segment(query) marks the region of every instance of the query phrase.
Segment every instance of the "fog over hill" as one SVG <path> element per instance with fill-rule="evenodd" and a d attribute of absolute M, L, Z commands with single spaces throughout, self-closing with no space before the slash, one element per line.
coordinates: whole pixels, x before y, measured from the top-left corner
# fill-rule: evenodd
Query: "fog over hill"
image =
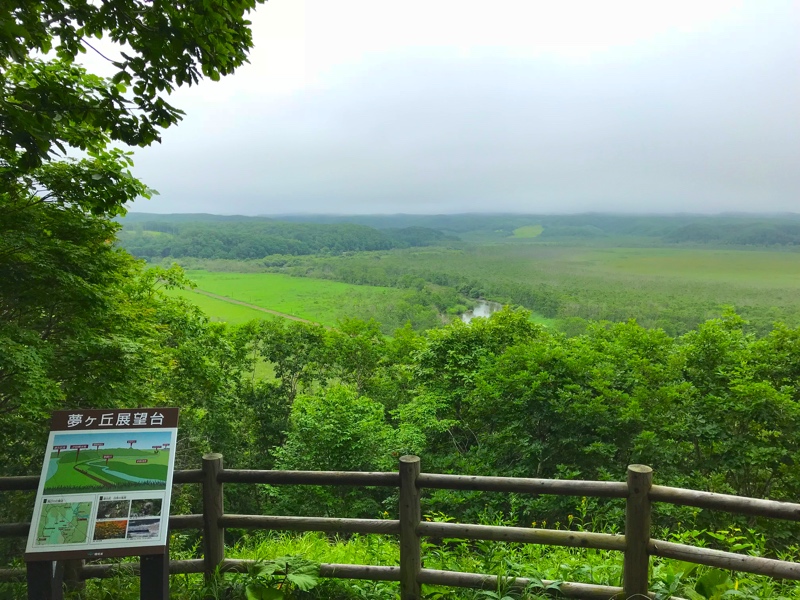
<path fill-rule="evenodd" d="M 248 65 L 226 80 L 176 91 L 176 103 L 188 113 L 182 126 L 167 133 L 162 144 L 136 153 L 136 174 L 163 194 L 154 202 L 137 202 L 134 209 L 169 213 L 191 211 L 255 214 L 318 213 L 440 213 L 494 211 L 536 213 L 601 211 L 648 212 L 796 211 L 800 203 L 800 79 L 797 75 L 800 5 L 789 0 L 728 2 L 525 2 L 508 0 L 487 5 L 475 2 L 409 0 L 400 12 L 389 5 L 361 0 L 292 2 L 272 0 L 253 14 L 255 47 Z"/>

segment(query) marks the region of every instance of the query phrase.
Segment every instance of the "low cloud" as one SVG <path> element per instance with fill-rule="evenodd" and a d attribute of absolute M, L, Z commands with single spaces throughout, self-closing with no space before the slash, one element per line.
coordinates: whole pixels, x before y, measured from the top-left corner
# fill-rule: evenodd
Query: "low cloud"
<path fill-rule="evenodd" d="M 332 71 L 313 83 L 285 94 L 271 94 L 250 82 L 244 93 L 224 95 L 224 101 L 200 103 L 196 108 L 187 95 L 187 120 L 165 136 L 165 144 L 137 153 L 137 174 L 163 194 L 152 202 L 137 202 L 133 210 L 257 214 L 297 212 L 359 213 L 496 211 L 567 212 L 598 210 L 642 212 L 793 211 L 800 205 L 800 91 L 796 11 L 794 20 L 773 12 L 762 14 L 747 27 L 723 29 L 647 50 L 628 50 L 601 61 L 559 61 L 546 57 L 511 56 L 500 51 L 469 55 L 443 50 L 385 52 Z"/>

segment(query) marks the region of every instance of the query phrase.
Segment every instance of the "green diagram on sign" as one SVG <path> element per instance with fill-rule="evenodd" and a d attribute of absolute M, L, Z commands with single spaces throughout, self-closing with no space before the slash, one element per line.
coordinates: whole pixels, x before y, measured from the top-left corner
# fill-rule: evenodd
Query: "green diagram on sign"
<path fill-rule="evenodd" d="M 78 409 L 53 412 L 51 430 L 44 453 L 41 474 L 29 530 L 25 558 L 29 561 L 106 558 L 131 556 L 162 555 L 167 553 L 169 508 L 177 440 L 178 408 L 159 408 L 113 409 Z"/>
<path fill-rule="evenodd" d="M 81 435 L 56 435 L 50 451 L 44 493 L 53 495 L 64 494 L 153 490 L 165 490 L 169 470 L 171 434 L 167 431 L 144 433 L 94 432 Z"/>
<path fill-rule="evenodd" d="M 92 502 L 76 502 L 74 503 L 47 503 L 42 506 L 40 517 L 37 527 L 36 540 L 36 545 L 82 544 L 86 542 L 88 534 L 89 519 L 92 511 Z"/>

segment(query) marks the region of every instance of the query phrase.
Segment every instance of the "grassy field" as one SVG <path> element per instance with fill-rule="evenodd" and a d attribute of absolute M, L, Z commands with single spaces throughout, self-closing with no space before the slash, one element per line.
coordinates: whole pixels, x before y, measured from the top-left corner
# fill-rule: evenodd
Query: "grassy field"
<path fill-rule="evenodd" d="M 437 285 L 441 283 L 464 289 L 479 288 L 480 294 L 491 300 L 521 304 L 533 311 L 537 321 L 578 333 L 583 326 L 573 319 L 622 321 L 634 318 L 646 327 L 661 327 L 671 334 L 683 333 L 705 320 L 719 316 L 726 306 L 732 306 L 762 334 L 776 321 L 800 326 L 800 252 L 777 249 L 740 250 L 712 248 L 664 247 L 615 247 L 606 239 L 595 244 L 542 243 L 539 238 L 518 237 L 505 243 L 462 244 L 453 248 L 431 248 L 362 253 L 341 257 L 309 257 L 291 271 L 312 277 L 292 277 L 279 273 L 249 273 L 188 271 L 201 290 L 331 326 L 343 316 L 368 317 L 392 314 L 392 308 L 406 289 L 348 284 L 335 281 L 356 273 L 372 273 L 371 283 L 382 283 L 382 272 L 388 280 L 402 273 Z M 255 318 L 271 318 L 267 313 L 187 291 L 182 291 L 214 318 L 237 324 Z"/>
<path fill-rule="evenodd" d="M 327 280 L 291 277 L 286 275 L 267 273 L 220 273 L 193 270 L 186 273 L 197 285 L 198 289 L 329 326 L 335 325 L 338 320 L 345 317 L 360 316 L 357 307 L 395 302 L 402 296 L 402 290 L 372 286 L 353 285 Z M 229 322 L 238 323 L 253 319 L 274 317 L 266 313 L 250 308 L 210 298 L 191 291 L 178 292 L 189 297 L 212 317 Z"/>
<path fill-rule="evenodd" d="M 800 253 L 791 252 L 672 248 L 604 248 L 576 254 L 570 260 L 611 273 L 621 273 L 643 277 L 672 278 L 740 284 L 756 287 L 779 288 L 783 287 L 800 288 Z"/>
<path fill-rule="evenodd" d="M 517 228 L 513 232 L 513 238 L 534 238 L 539 236 L 543 232 L 544 228 L 540 225 L 531 225 Z"/>
<path fill-rule="evenodd" d="M 646 327 L 661 327 L 673 335 L 686 332 L 705 320 L 719 316 L 726 306 L 733 306 L 760 333 L 767 331 L 776 320 L 792 325 L 800 325 L 800 252 L 761 249 L 755 250 L 673 247 L 615 247 L 605 238 L 602 243 L 573 245 L 542 242 L 538 238 L 504 243 L 464 244 L 459 248 L 412 249 L 339 258 L 316 259 L 316 269 L 335 271 L 338 263 L 351 271 L 379 269 L 387 273 L 402 272 L 431 281 L 450 281 L 451 285 L 481 289 L 480 294 L 491 300 L 521 304 L 577 331 L 574 319 L 622 321 L 634 318 Z"/>
<path fill-rule="evenodd" d="M 168 290 L 167 294 L 186 298 L 201 308 L 212 321 L 217 321 L 235 324 L 239 324 L 258 319 L 271 319 L 276 317 L 267 313 L 244 306 L 239 305 L 207 296 L 194 290 Z"/>
<path fill-rule="evenodd" d="M 425 597 L 455 600 L 470 600 L 500 598 L 545 598 L 551 595 L 531 595 L 538 590 L 534 586 L 528 595 L 511 591 L 507 596 L 503 590 L 517 577 L 617 586 L 621 582 L 622 560 L 620 552 L 528 544 L 480 541 L 468 543 L 450 539 L 425 541 L 422 555 L 426 568 L 460 572 L 499 574 L 503 580 L 498 591 L 477 592 L 472 590 L 428 585 L 422 587 Z M 396 566 L 399 560 L 399 547 L 395 537 L 380 535 L 354 535 L 343 537 L 320 533 L 260 532 L 242 539 L 237 545 L 226 547 L 226 557 L 264 562 L 289 559 L 289 564 L 301 565 L 303 561 L 365 565 Z M 660 558 L 652 558 L 650 578 L 651 590 L 659 590 L 663 598 L 673 597 L 667 592 L 687 598 L 741 598 L 751 600 L 800 600 L 800 586 L 795 582 L 706 567 Z M 398 583 L 329 578 L 320 580 L 315 588 L 303 594 L 304 598 L 346 600 L 395 600 L 398 596 Z M 88 600 L 111 598 L 125 600 L 139 598 L 139 591 L 132 577 L 124 574 L 110 579 L 88 579 L 84 598 Z M 208 588 L 204 589 L 201 575 L 188 575 L 172 578 L 170 597 L 176 600 L 198 600 L 209 596 Z M 732 536 L 729 532 L 659 532 L 656 536 L 694 545 Z M 220 587 L 230 588 L 224 597 L 244 597 L 244 585 L 250 581 L 247 576 L 228 573 Z M 171 552 L 181 558 L 197 558 L 186 536 L 175 535 Z M 714 595 L 700 595 L 695 589 L 701 578 L 712 581 Z M 9 598 L 25 597 L 22 584 L 4 584 Z M 785 555 L 784 560 L 798 560 L 795 553 Z M 762 554 L 756 544 L 751 552 L 756 555 Z M 272 580 L 278 584 L 280 575 Z M 216 597 L 224 596 L 218 591 Z"/>

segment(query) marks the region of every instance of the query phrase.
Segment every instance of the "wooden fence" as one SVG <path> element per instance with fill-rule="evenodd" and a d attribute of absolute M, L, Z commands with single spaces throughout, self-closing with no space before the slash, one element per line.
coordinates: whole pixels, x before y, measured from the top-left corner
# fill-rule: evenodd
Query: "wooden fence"
<path fill-rule="evenodd" d="M 170 516 L 170 530 L 203 529 L 203 559 L 169 561 L 169 574 L 203 573 L 210 581 L 218 570 L 225 572 L 244 572 L 254 561 L 225 559 L 224 532 L 226 528 L 399 535 L 400 559 L 398 567 L 323 563 L 320 570 L 323 577 L 400 582 L 401 600 L 420 600 L 422 584 L 491 589 L 497 588 L 497 576 L 423 569 L 421 557 L 421 537 L 503 541 L 620 551 L 624 557 L 622 587 L 563 582 L 559 589 L 564 597 L 601 600 L 651 597 L 648 578 L 650 557 L 655 556 L 789 580 L 800 580 L 800 564 L 662 541 L 650 537 L 651 503 L 660 502 L 755 516 L 800 521 L 800 504 L 787 503 L 653 485 L 651 468 L 641 465 L 628 466 L 627 482 L 610 482 L 451 475 L 422 473 L 418 456 L 406 456 L 399 458 L 399 472 L 338 472 L 234 470 L 224 469 L 221 454 L 206 454 L 200 470 L 176 471 L 175 484 L 202 484 L 203 514 Z M 423 489 L 467 490 L 625 499 L 626 505 L 625 535 L 422 521 L 420 495 Z M 399 487 L 399 520 L 386 520 L 226 514 L 223 509 L 223 487 L 224 483 L 247 484 Z M 138 573 L 137 564 L 78 564 L 67 565 L 67 580 L 77 581 Z M 0 491 L 37 489 L 39 477 L 0 477 Z M 0 537 L 27 536 L 30 523 L 0 524 Z M 25 581 L 25 569 L 0 569 L 0 582 Z M 515 578 L 513 585 L 523 587 L 531 583 L 525 578 Z"/>

